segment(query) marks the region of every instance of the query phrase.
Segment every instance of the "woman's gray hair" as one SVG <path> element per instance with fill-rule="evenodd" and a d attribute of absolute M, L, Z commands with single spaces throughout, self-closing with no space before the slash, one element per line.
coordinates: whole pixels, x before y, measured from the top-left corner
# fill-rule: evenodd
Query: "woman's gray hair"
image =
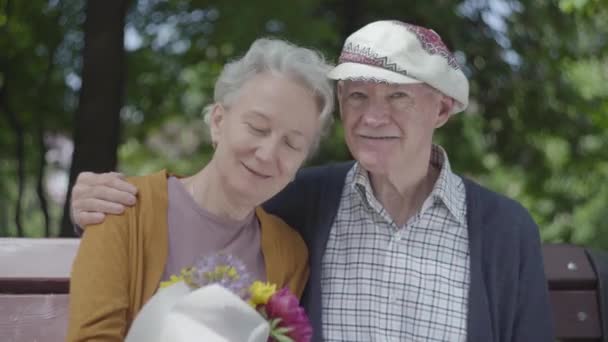
<path fill-rule="evenodd" d="M 328 131 L 333 119 L 332 115 L 334 107 L 334 87 L 331 80 L 327 78 L 326 74 L 333 66 L 326 62 L 322 54 L 311 49 L 300 47 L 279 39 L 261 38 L 254 42 L 244 56 L 225 65 L 216 82 L 214 92 L 214 102 L 229 107 L 238 96 L 239 92 L 244 84 L 256 75 L 266 71 L 275 72 L 290 78 L 311 90 L 315 96 L 320 110 L 321 130 L 311 147 L 310 154 L 314 153 L 317 149 L 322 136 Z M 209 105 L 204 110 L 205 120 L 208 124 L 213 105 Z"/>

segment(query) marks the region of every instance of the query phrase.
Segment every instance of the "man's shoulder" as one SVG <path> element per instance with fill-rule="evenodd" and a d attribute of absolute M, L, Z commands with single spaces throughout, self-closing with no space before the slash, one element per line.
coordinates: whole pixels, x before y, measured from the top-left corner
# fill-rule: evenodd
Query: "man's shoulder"
<path fill-rule="evenodd" d="M 527 211 L 519 202 L 503 194 L 497 192 L 467 177 L 462 177 L 468 196 L 469 194 L 475 198 L 484 206 L 490 209 L 498 209 L 520 211 Z"/>
<path fill-rule="evenodd" d="M 532 227 L 536 230 L 536 226 L 528 210 L 519 202 L 505 195 L 490 189 L 466 177 L 462 177 L 466 189 L 467 197 L 467 205 L 469 213 L 473 212 L 481 218 L 482 222 L 489 222 L 504 226 L 511 226 L 516 225 L 522 228 L 528 228 Z"/>
<path fill-rule="evenodd" d="M 297 173 L 295 181 L 302 182 L 317 182 L 321 180 L 332 178 L 340 179 L 346 177 L 346 175 L 350 169 L 354 165 L 354 161 L 343 161 L 345 162 L 333 163 L 316 166 L 307 167 L 303 168 Z"/>

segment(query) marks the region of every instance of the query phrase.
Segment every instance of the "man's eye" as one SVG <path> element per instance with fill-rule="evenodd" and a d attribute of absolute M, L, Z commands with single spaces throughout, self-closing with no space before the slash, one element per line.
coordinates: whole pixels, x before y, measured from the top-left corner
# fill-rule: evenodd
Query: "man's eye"
<path fill-rule="evenodd" d="M 404 98 L 408 96 L 406 93 L 402 92 L 395 92 L 390 95 L 391 98 Z"/>
<path fill-rule="evenodd" d="M 358 92 L 354 92 L 349 94 L 349 97 L 355 99 L 362 99 L 366 98 L 366 95 L 364 93 Z"/>

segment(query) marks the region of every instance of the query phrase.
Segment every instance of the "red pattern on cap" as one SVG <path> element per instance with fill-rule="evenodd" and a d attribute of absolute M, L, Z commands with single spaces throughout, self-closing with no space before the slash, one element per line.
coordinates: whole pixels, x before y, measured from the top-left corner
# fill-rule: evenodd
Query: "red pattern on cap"
<path fill-rule="evenodd" d="M 393 22 L 404 27 L 415 35 L 421 44 L 422 48 L 431 55 L 439 55 L 445 58 L 450 66 L 455 69 L 461 69 L 453 55 L 446 46 L 439 35 L 434 31 L 423 27 L 397 21 Z"/>
<path fill-rule="evenodd" d="M 349 62 L 363 64 L 380 67 L 385 67 L 381 60 L 370 55 L 365 55 L 360 52 L 356 53 L 358 52 L 344 50 L 339 58 L 339 63 Z"/>
<path fill-rule="evenodd" d="M 348 62 L 368 65 L 383 68 L 406 76 L 411 77 L 408 73 L 407 70 L 399 68 L 395 63 L 388 63 L 388 57 L 379 55 L 368 47 L 363 47 L 348 42 L 344 47 L 338 61 L 340 64 Z"/>

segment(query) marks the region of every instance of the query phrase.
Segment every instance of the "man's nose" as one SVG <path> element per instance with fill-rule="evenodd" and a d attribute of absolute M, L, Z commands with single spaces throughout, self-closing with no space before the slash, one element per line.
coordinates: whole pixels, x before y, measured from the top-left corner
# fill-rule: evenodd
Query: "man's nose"
<path fill-rule="evenodd" d="M 390 113 L 389 109 L 387 104 L 378 101 L 374 101 L 366 108 L 362 116 L 363 123 L 369 126 L 373 127 L 377 127 L 389 123 Z"/>

